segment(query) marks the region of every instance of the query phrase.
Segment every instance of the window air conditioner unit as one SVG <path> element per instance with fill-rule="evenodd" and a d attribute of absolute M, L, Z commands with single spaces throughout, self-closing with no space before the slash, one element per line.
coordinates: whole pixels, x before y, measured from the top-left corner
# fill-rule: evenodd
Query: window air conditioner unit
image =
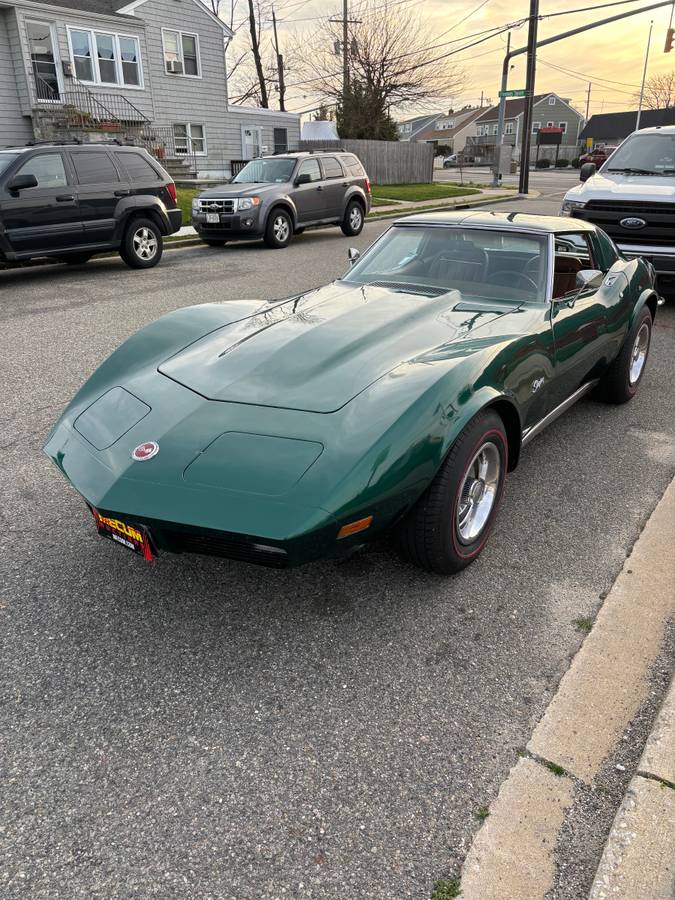
<path fill-rule="evenodd" d="M 178 60 L 167 60 L 166 64 L 167 72 L 171 74 L 183 74 L 183 66 L 182 61 Z"/>

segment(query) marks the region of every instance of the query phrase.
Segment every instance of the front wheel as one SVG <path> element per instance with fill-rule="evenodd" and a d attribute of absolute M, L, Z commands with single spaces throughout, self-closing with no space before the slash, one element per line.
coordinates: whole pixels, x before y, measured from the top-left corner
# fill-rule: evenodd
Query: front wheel
<path fill-rule="evenodd" d="M 282 209 L 274 209 L 270 214 L 265 230 L 264 241 L 267 246 L 274 249 L 280 249 L 288 246 L 292 238 L 293 232 L 293 224 L 289 213 Z"/>
<path fill-rule="evenodd" d="M 399 527 L 399 544 L 405 556 L 419 567 L 443 575 L 456 573 L 470 564 L 484 548 L 495 520 L 502 496 L 508 467 L 508 442 L 502 419 L 494 412 L 488 410 L 479 414 L 465 427 L 456 440 L 432 483 Z"/>
<path fill-rule="evenodd" d="M 341 224 L 341 229 L 346 236 L 357 236 L 362 231 L 364 223 L 364 213 L 363 208 L 358 201 L 351 201 L 347 206 L 343 220 Z"/>
<path fill-rule="evenodd" d="M 144 218 L 136 218 L 131 221 L 126 228 L 120 249 L 120 254 L 125 263 L 132 268 L 149 268 L 157 265 L 161 258 L 163 249 L 162 235 L 158 227 L 152 220 Z"/>
<path fill-rule="evenodd" d="M 608 402 L 618 404 L 625 403 L 632 399 L 636 392 L 643 375 L 650 347 L 652 327 L 652 315 L 648 308 L 644 307 L 636 318 L 625 340 L 621 351 L 606 371 L 598 387 L 599 396 Z"/>

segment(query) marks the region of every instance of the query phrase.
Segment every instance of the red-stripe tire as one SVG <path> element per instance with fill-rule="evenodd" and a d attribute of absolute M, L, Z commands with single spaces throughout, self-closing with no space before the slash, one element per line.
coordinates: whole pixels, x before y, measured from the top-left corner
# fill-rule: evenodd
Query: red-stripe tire
<path fill-rule="evenodd" d="M 432 483 L 399 527 L 399 544 L 404 554 L 411 562 L 429 571 L 445 575 L 457 572 L 469 565 L 483 550 L 495 520 L 502 497 L 508 468 L 508 441 L 502 419 L 494 412 L 487 410 L 480 413 L 465 427 L 456 440 Z"/>

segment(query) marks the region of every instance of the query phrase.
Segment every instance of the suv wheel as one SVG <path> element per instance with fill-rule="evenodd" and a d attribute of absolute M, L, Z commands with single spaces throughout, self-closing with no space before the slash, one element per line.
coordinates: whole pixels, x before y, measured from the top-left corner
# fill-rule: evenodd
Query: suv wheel
<path fill-rule="evenodd" d="M 158 227 L 152 220 L 144 218 L 135 218 L 128 225 L 125 232 L 120 250 L 120 255 L 126 264 L 134 268 L 149 268 L 155 266 L 161 259 L 163 248 L 162 236 Z"/>
<path fill-rule="evenodd" d="M 364 223 L 364 213 L 362 205 L 357 201 L 354 200 L 349 203 L 345 212 L 344 218 L 341 225 L 341 229 L 346 236 L 355 236 L 361 233 Z"/>
<path fill-rule="evenodd" d="M 268 247 L 277 249 L 286 247 L 290 243 L 293 233 L 293 224 L 289 213 L 282 209 L 278 208 L 272 210 L 268 219 L 265 232 L 264 241 Z"/>

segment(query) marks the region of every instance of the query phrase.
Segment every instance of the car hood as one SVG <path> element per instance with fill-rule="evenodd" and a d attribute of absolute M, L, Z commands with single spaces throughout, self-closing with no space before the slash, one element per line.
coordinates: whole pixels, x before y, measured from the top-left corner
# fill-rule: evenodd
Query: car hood
<path fill-rule="evenodd" d="M 464 300 L 456 290 L 431 298 L 370 285 L 362 286 L 339 282 L 281 303 L 270 305 L 269 309 L 224 325 L 185 347 L 160 364 L 159 372 L 210 400 L 327 413 L 338 410 L 378 379 L 406 361 L 464 337 L 504 315 L 518 310 L 518 304 L 495 301 Z"/>
<path fill-rule="evenodd" d="M 566 199 L 570 199 L 587 201 L 591 199 L 628 201 L 632 200 L 641 201 L 675 201 L 675 178 L 671 176 L 624 175 L 619 173 L 606 173 L 601 171 L 592 176 L 588 181 L 573 188 L 566 194 Z"/>
<path fill-rule="evenodd" d="M 213 199 L 265 194 L 271 191 L 278 191 L 283 187 L 282 183 L 248 183 L 244 184 L 224 184 L 220 186 L 210 188 L 200 193 L 199 198 L 204 199 L 213 198 Z"/>

